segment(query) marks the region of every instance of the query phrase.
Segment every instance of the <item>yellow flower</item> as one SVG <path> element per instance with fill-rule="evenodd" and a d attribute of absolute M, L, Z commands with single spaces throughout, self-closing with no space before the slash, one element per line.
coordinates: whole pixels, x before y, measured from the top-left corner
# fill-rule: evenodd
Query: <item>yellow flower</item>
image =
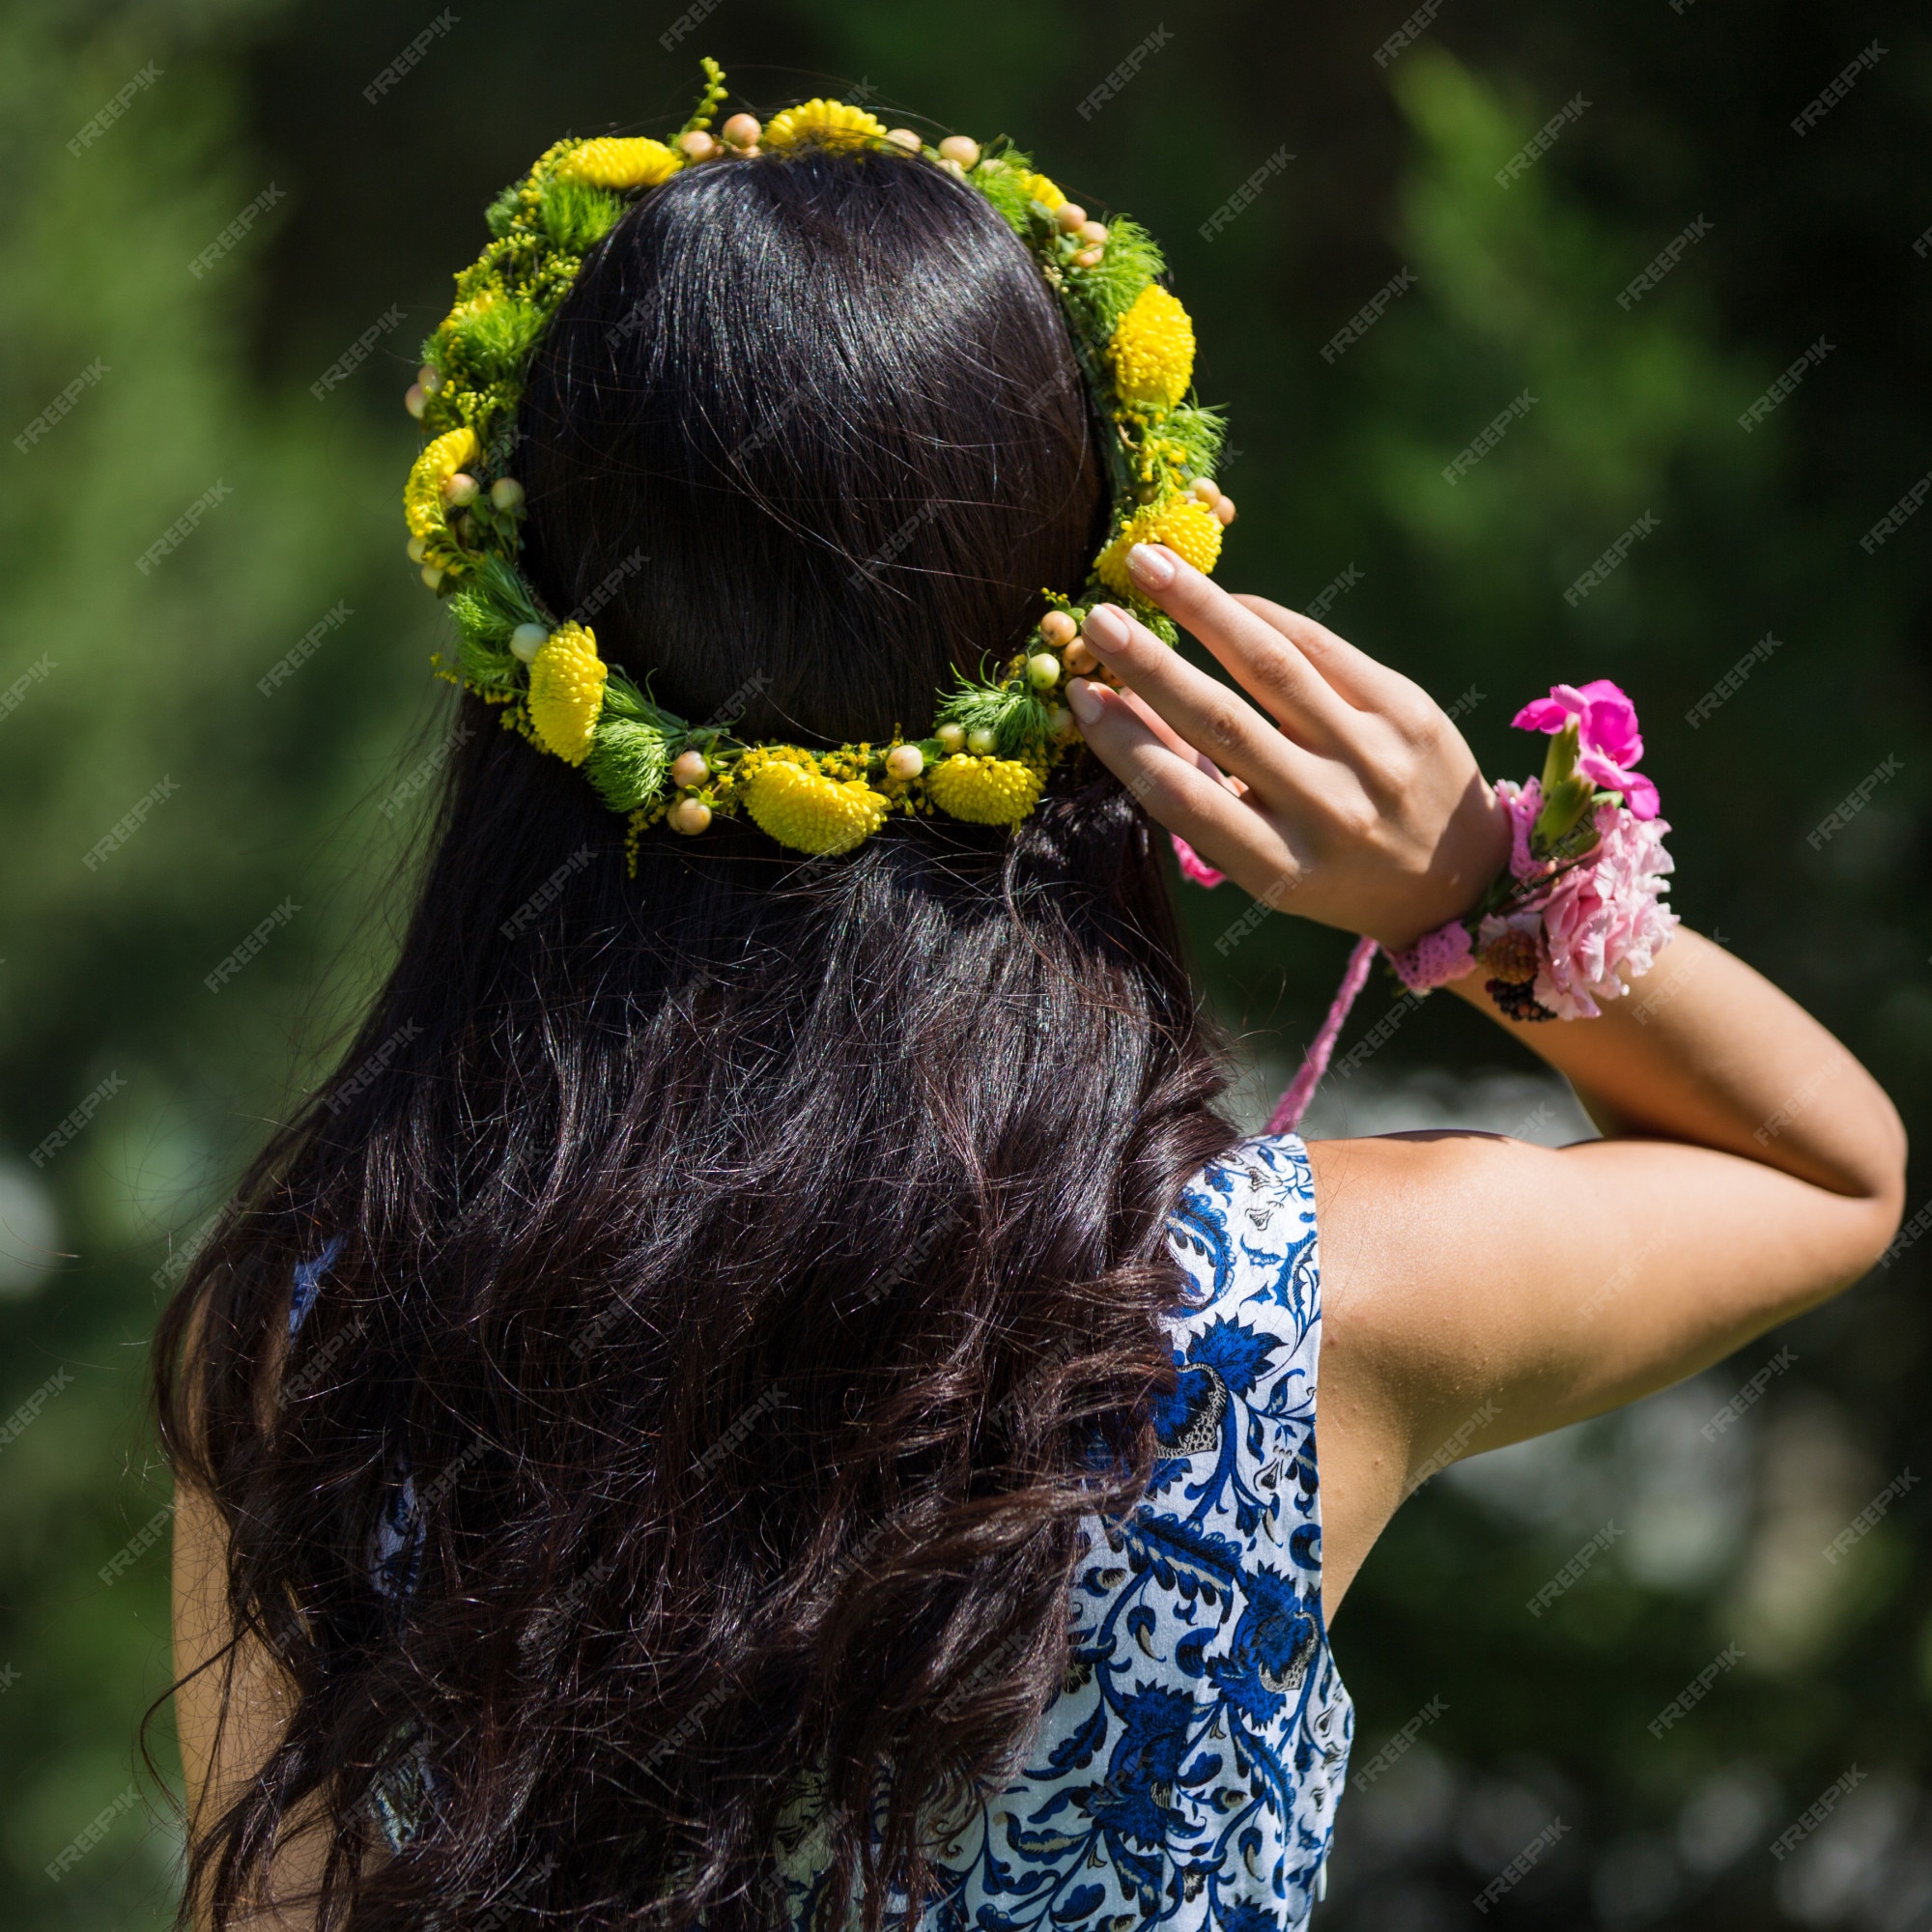
<path fill-rule="evenodd" d="M 457 302 L 444 318 L 439 328 L 440 335 L 459 327 L 465 322 L 491 309 L 503 299 L 502 290 L 497 286 L 485 286 L 469 297 Z"/>
<path fill-rule="evenodd" d="M 879 828 L 888 814 L 889 801 L 861 781 L 833 781 L 810 764 L 790 762 L 781 751 L 762 758 L 741 787 L 746 808 L 755 823 L 772 838 L 794 850 L 816 855 L 838 855 L 853 849 Z"/>
<path fill-rule="evenodd" d="M 1211 510 L 1193 497 L 1175 497 L 1139 511 L 1096 561 L 1096 574 L 1110 589 L 1126 596 L 1134 587 L 1126 566 L 1127 552 L 1138 543 L 1163 544 L 1205 574 L 1211 573 L 1219 557 L 1224 528 Z"/>
<path fill-rule="evenodd" d="M 764 128 L 760 142 L 767 148 L 787 148 L 814 142 L 829 146 L 857 146 L 883 140 L 888 129 L 867 111 L 838 99 L 814 99 L 780 112 Z"/>
<path fill-rule="evenodd" d="M 1158 283 L 1150 283 L 1118 324 L 1107 350 L 1120 398 L 1131 406 L 1165 411 L 1173 408 L 1186 395 L 1192 377 L 1196 342 L 1192 323 L 1180 301 Z"/>
<path fill-rule="evenodd" d="M 554 169 L 555 178 L 582 182 L 593 186 L 619 191 L 653 186 L 671 177 L 682 165 L 682 156 L 662 142 L 648 138 L 606 138 L 587 140 L 563 156 Z"/>
<path fill-rule="evenodd" d="M 582 763 L 590 749 L 601 709 L 608 672 L 598 654 L 593 632 L 579 624 L 569 621 L 551 634 L 530 664 L 527 709 L 532 728 L 543 749 L 574 765 Z"/>
<path fill-rule="evenodd" d="M 978 824 L 1012 826 L 1029 815 L 1037 802 L 1043 782 L 1039 774 L 1028 764 L 999 757 L 955 753 L 943 760 L 926 774 L 925 790 L 929 798 L 952 816 Z"/>
<path fill-rule="evenodd" d="M 1057 211 L 1067 199 L 1062 189 L 1049 178 L 1039 173 L 1030 173 L 1024 179 L 1024 185 L 1030 198 L 1040 203 L 1050 211 Z"/>
<path fill-rule="evenodd" d="M 472 430 L 465 425 L 438 437 L 425 446 L 412 468 L 405 492 L 405 519 L 412 537 L 427 538 L 444 526 L 443 488 L 451 477 L 481 458 L 481 447 Z"/>

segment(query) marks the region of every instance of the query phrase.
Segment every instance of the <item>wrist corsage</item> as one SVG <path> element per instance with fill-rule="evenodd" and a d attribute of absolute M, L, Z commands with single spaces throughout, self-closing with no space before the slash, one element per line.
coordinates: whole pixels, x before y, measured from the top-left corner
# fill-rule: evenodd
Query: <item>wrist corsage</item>
<path fill-rule="evenodd" d="M 1417 996 L 1486 967 L 1486 989 L 1503 1011 L 1518 1022 L 1592 1017 L 1648 969 L 1680 922 L 1662 899 L 1672 867 L 1655 783 L 1634 768 L 1644 753 L 1634 705 L 1613 682 L 1600 678 L 1580 687 L 1559 684 L 1517 713 L 1512 724 L 1550 736 L 1543 774 L 1520 785 L 1503 780 L 1494 788 L 1511 815 L 1510 863 L 1470 914 L 1430 932 L 1388 961 L 1400 981 Z M 1330 1010 L 1268 1124 L 1269 1133 L 1294 1130 L 1327 1065 L 1350 1009 L 1368 978 L 1378 943 L 1366 937 L 1358 942 Z M 1177 836 L 1173 841 L 1184 877 L 1206 887 L 1223 879 Z"/>
<path fill-rule="evenodd" d="M 1486 989 L 1509 1017 L 1522 1022 L 1591 1017 L 1647 971 L 1679 922 L 1662 899 L 1671 866 L 1655 784 L 1634 768 L 1644 753 L 1634 707 L 1615 683 L 1601 678 L 1579 688 L 1560 684 L 1517 713 L 1514 725 L 1550 734 L 1544 772 L 1520 785 L 1501 781 L 1495 788 L 1513 823 L 1511 861 L 1473 912 L 1430 933 L 1389 961 L 1409 990 L 1421 994 L 1482 966 L 1489 971 Z"/>

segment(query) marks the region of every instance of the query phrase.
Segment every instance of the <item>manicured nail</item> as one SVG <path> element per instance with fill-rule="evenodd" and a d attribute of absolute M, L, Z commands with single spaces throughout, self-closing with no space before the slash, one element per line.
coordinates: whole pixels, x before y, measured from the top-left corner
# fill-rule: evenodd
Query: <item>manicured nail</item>
<path fill-rule="evenodd" d="M 1176 574 L 1175 560 L 1165 550 L 1149 544 L 1136 544 L 1130 549 L 1127 559 L 1131 574 L 1141 584 L 1153 589 L 1164 588 L 1172 582 Z"/>
<path fill-rule="evenodd" d="M 1127 644 L 1131 635 L 1125 615 L 1115 607 L 1103 604 L 1095 607 L 1088 613 L 1083 626 L 1083 636 L 1092 646 L 1101 653 L 1120 650 Z"/>
<path fill-rule="evenodd" d="M 1084 724 L 1091 724 L 1099 718 L 1104 708 L 1104 702 L 1093 683 L 1083 678 L 1075 678 L 1066 685 L 1066 694 L 1069 704 L 1078 722 Z"/>

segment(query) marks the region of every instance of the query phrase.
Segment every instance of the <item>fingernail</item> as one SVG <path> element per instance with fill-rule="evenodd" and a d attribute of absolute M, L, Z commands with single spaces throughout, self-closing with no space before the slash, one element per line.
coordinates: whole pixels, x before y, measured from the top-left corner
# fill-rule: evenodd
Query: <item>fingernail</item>
<path fill-rule="evenodd" d="M 1128 554 L 1129 571 L 1138 582 L 1150 588 L 1164 588 L 1172 582 L 1176 574 L 1175 560 L 1164 549 L 1144 543 L 1133 545 Z"/>
<path fill-rule="evenodd" d="M 1084 724 L 1092 723 L 1098 719 L 1104 707 L 1104 702 L 1092 683 L 1084 678 L 1075 678 L 1066 685 L 1067 699 L 1077 721 Z"/>
<path fill-rule="evenodd" d="M 1126 645 L 1131 636 L 1125 615 L 1113 606 L 1104 604 L 1090 610 L 1083 626 L 1083 635 L 1088 642 L 1101 652 L 1118 651 Z"/>

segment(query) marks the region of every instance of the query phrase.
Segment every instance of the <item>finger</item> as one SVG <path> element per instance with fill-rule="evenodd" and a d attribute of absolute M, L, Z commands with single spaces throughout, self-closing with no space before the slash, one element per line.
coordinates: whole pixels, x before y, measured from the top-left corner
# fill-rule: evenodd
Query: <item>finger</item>
<path fill-rule="evenodd" d="M 1417 688 L 1409 681 L 1314 619 L 1261 596 L 1236 592 L 1233 599 L 1297 647 L 1332 689 L 1357 708 L 1384 712 Z"/>
<path fill-rule="evenodd" d="M 1254 892 L 1258 878 L 1284 893 L 1300 880 L 1302 867 L 1270 822 L 1185 755 L 1175 753 L 1141 715 L 1131 696 L 1081 677 L 1068 685 L 1068 696 L 1088 746 L 1155 820 Z"/>
<path fill-rule="evenodd" d="M 1194 762 L 1216 778 L 1221 775 L 1212 760 L 1190 744 L 1151 706 L 1131 691 L 1122 688 L 1118 694 L 1165 745 L 1178 755 Z"/>
<path fill-rule="evenodd" d="M 1348 735 L 1353 724 L 1355 707 L 1331 688 L 1298 644 L 1164 546 L 1136 545 L 1129 554 L 1129 568 L 1138 591 L 1199 639 L 1238 682 L 1304 744 L 1325 750 Z"/>
<path fill-rule="evenodd" d="M 1317 781 L 1316 759 L 1226 685 L 1195 668 L 1118 607 L 1103 604 L 1089 612 L 1081 633 L 1096 657 L 1180 737 L 1192 753 L 1202 753 L 1280 806 L 1305 796 Z"/>
<path fill-rule="evenodd" d="M 1238 798 L 1247 790 L 1241 781 L 1223 772 L 1213 759 L 1187 743 L 1142 697 L 1123 687 L 1117 695 L 1171 751 L 1190 761 L 1213 781 L 1229 789 Z"/>

